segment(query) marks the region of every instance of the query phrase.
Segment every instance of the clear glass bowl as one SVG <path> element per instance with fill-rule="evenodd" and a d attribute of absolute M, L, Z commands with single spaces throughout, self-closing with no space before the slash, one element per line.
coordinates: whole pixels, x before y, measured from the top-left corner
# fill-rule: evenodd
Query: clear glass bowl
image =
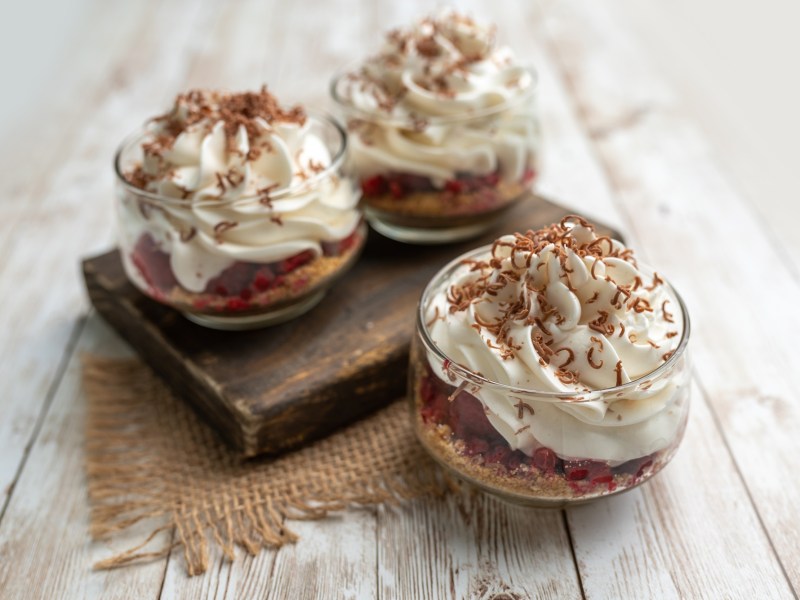
<path fill-rule="evenodd" d="M 322 140 L 332 158 L 329 166 L 313 174 L 300 184 L 270 194 L 266 204 L 263 196 L 238 198 L 234 200 L 205 199 L 198 201 L 186 200 L 149 193 L 130 184 L 123 175 L 142 161 L 141 142 L 146 139 L 146 131 L 136 132 L 122 143 L 115 157 L 116 189 L 116 209 L 120 250 L 126 275 L 136 287 L 150 298 L 179 310 L 189 319 L 202 325 L 218 329 L 248 329 L 284 322 L 313 308 L 323 297 L 328 287 L 354 264 L 366 240 L 367 226 L 361 218 L 354 229 L 339 239 L 322 240 L 320 254 L 305 249 L 269 263 L 221 254 L 214 241 L 225 215 L 244 215 L 247 228 L 274 227 L 275 213 L 280 214 L 281 207 L 309 194 L 358 193 L 357 185 L 341 172 L 347 145 L 346 131 L 331 118 L 311 115 L 309 131 Z M 203 289 L 188 289 L 177 281 L 173 265 L 174 254 L 190 252 L 199 260 L 220 264 L 221 271 L 207 282 Z M 208 213 L 219 219 L 217 226 L 209 225 Z"/>
<path fill-rule="evenodd" d="M 687 347 L 690 334 L 689 317 L 681 297 L 670 287 L 680 305 L 684 326 L 682 339 L 673 355 L 658 368 L 644 377 L 616 387 L 571 395 L 517 388 L 488 380 L 449 359 L 432 341 L 425 320 L 426 308 L 433 294 L 439 293 L 466 259 L 484 258 L 490 250 L 488 246 L 466 254 L 449 264 L 433 278 L 423 293 L 417 314 L 416 332 L 411 347 L 408 391 L 417 436 L 429 453 L 452 474 L 484 490 L 511 502 L 540 507 L 558 507 L 586 502 L 625 491 L 646 481 L 658 472 L 672 459 L 683 436 L 688 416 L 690 392 L 690 367 Z M 522 413 L 530 413 L 542 423 L 536 433 L 537 441 L 530 455 L 511 447 L 489 420 L 484 407 L 499 400 L 506 403 L 510 397 Z M 595 403 L 611 405 L 624 402 L 633 418 L 619 421 L 610 410 L 602 423 L 589 423 L 579 418 L 581 409 Z M 574 455 L 565 450 L 579 446 L 594 449 Z M 610 452 L 617 456 L 609 460 Z"/>
<path fill-rule="evenodd" d="M 533 82 L 525 92 L 505 103 L 449 116 L 416 115 L 412 118 L 392 117 L 384 113 L 361 110 L 349 102 L 339 90 L 351 71 L 346 71 L 332 79 L 330 93 L 345 121 L 351 140 L 346 170 L 357 178 L 361 186 L 366 216 L 374 229 L 386 236 L 407 243 L 448 243 L 475 237 L 491 229 L 505 212 L 531 188 L 536 177 L 540 142 L 540 130 L 536 110 L 536 72 L 528 68 Z M 492 155 L 479 172 L 452 166 L 464 144 L 480 144 L 482 151 Z M 451 172 L 448 179 L 431 173 Z"/>

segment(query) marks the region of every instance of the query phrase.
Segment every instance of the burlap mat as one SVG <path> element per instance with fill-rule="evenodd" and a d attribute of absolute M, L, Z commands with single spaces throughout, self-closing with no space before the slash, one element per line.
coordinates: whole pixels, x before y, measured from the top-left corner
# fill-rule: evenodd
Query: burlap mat
<path fill-rule="evenodd" d="M 181 546 L 190 575 L 202 573 L 208 568 L 210 551 L 214 545 L 233 561 L 237 544 L 253 555 L 265 547 L 278 547 L 298 538 L 287 525 L 286 520 L 323 518 L 328 512 L 352 506 L 394 502 L 442 491 L 447 484 L 414 437 L 408 405 L 399 401 L 380 412 L 306 448 L 275 459 L 243 461 L 225 447 L 214 433 L 139 360 L 84 358 L 84 384 L 88 402 L 86 433 L 86 464 L 91 512 L 91 535 L 104 539 L 143 522 L 155 524 L 139 545 L 95 564 L 99 568 L 110 568 L 164 556 Z M 151 548 L 159 532 L 171 529 L 173 542 L 167 547 Z"/>

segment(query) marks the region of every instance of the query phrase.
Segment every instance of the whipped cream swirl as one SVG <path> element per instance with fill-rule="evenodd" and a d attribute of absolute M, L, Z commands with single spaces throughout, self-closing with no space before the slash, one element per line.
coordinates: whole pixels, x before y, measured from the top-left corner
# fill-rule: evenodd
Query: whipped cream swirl
<path fill-rule="evenodd" d="M 320 132 L 327 123 L 307 116 L 301 107 L 284 110 L 264 88 L 260 92 L 235 94 L 210 91 L 193 91 L 178 96 L 170 112 L 151 120 L 124 168 L 124 177 L 134 186 L 165 199 L 152 202 L 146 211 L 132 206 L 122 218 L 123 225 L 132 235 L 149 232 L 170 256 L 171 267 L 181 287 L 200 293 L 211 279 L 237 261 L 271 263 L 310 249 L 316 255 L 322 254 L 322 242 L 340 240 L 352 233 L 359 223 L 358 196 L 348 180 L 339 178 L 331 167 L 334 159 Z"/>
<path fill-rule="evenodd" d="M 355 169 L 363 176 L 389 171 L 427 176 L 438 186 L 464 172 L 482 176 L 496 171 L 505 180 L 518 181 L 532 164 L 539 145 L 539 131 L 533 107 L 534 75 L 516 61 L 510 49 L 495 45 L 495 29 L 451 10 L 446 10 L 435 16 L 422 19 L 410 27 L 390 31 L 380 52 L 364 62 L 358 71 L 345 74 L 335 82 L 334 95 L 347 109 L 357 109 L 351 116 L 351 127 L 355 132 L 351 158 Z"/>
<path fill-rule="evenodd" d="M 638 265 L 632 251 L 616 240 L 596 235 L 592 226 L 579 217 L 568 217 L 560 223 L 538 231 L 500 237 L 485 256 L 464 262 L 438 290 L 433 290 L 426 312 L 431 340 L 452 360 L 489 380 L 521 389 L 563 393 L 566 398 L 621 385 L 651 373 L 669 359 L 681 341 L 684 327 L 680 305 L 670 287 L 654 272 Z M 648 387 L 583 402 L 535 402 L 535 406 L 508 393 L 487 386 L 473 392 L 486 406 L 488 419 L 513 447 L 531 455 L 538 446 L 547 446 L 563 457 L 593 458 L 621 462 L 661 449 L 674 439 L 681 422 L 681 411 L 674 405 L 687 390 L 680 377 L 662 377 Z"/>

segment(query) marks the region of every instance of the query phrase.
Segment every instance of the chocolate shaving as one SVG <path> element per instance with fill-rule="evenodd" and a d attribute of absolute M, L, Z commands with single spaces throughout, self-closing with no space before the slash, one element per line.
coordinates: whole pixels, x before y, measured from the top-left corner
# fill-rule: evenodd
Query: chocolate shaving
<path fill-rule="evenodd" d="M 567 370 L 559 369 L 555 371 L 555 376 L 560 380 L 562 384 L 569 385 L 578 383 L 579 379 L 577 371 L 573 371 Z"/>
<path fill-rule="evenodd" d="M 623 369 L 622 360 L 619 360 L 616 364 L 615 368 L 616 378 L 616 386 L 620 386 L 622 383 L 622 371 Z"/>
<path fill-rule="evenodd" d="M 653 312 L 653 308 L 652 308 L 649 303 L 645 298 L 637 297 L 628 302 L 627 307 L 629 309 L 633 309 L 637 313 L 649 312 Z"/>
<path fill-rule="evenodd" d="M 180 240 L 185 243 L 189 241 L 194 238 L 197 233 L 197 229 L 193 226 L 186 230 L 182 230 L 180 233 Z"/>
<path fill-rule="evenodd" d="M 215 176 L 217 180 L 217 186 L 220 190 L 220 194 L 223 195 L 226 190 L 226 184 L 222 174 L 216 171 Z"/>
<path fill-rule="evenodd" d="M 272 208 L 272 202 L 271 195 L 274 191 L 280 187 L 280 183 L 274 183 L 270 185 L 256 190 L 259 197 L 259 201 L 261 204 Z"/>
<path fill-rule="evenodd" d="M 434 307 L 435 309 L 435 313 L 431 320 L 426 323 L 426 327 L 430 328 L 436 321 L 440 319 L 439 309 L 438 305 Z"/>
<path fill-rule="evenodd" d="M 670 323 L 674 323 L 673 315 L 666 310 L 666 304 L 671 301 L 669 299 L 665 299 L 662 304 L 661 308 L 663 317 L 665 321 Z"/>
<path fill-rule="evenodd" d="M 600 310 L 598 312 L 598 317 L 587 323 L 588 328 L 608 336 L 612 335 L 615 329 L 613 324 L 607 322 L 609 315 L 608 311 Z"/>
<path fill-rule="evenodd" d="M 515 431 L 515 435 L 518 435 L 524 431 L 530 428 L 531 426 L 532 425 L 528 424 Z"/>
<path fill-rule="evenodd" d="M 603 367 L 604 361 L 601 359 L 599 363 L 593 363 L 593 356 L 594 348 L 593 346 L 588 349 L 587 355 L 587 361 L 590 366 L 595 369 L 599 369 Z M 602 351 L 602 345 L 601 348 Z"/>
<path fill-rule="evenodd" d="M 524 400 L 519 399 L 519 402 L 515 406 L 517 409 L 517 417 L 520 421 L 523 417 L 526 410 L 532 415 L 535 415 L 534 409 L 528 404 L 523 401 Z"/>
<path fill-rule="evenodd" d="M 574 258 L 595 257 L 592 269 L 606 256 L 620 256 L 622 252 L 611 239 L 605 236 L 581 243 L 573 230 L 576 224 L 593 231 L 593 227 L 583 217 L 567 216 L 559 223 L 535 231 L 529 230 L 525 234 L 517 233 L 495 240 L 487 260 L 469 260 L 464 263 L 472 275 L 462 282 L 452 284 L 446 290 L 447 310 L 451 314 L 467 310 L 472 304 L 483 301 L 495 303 L 499 313 L 491 317 L 473 316 L 476 331 L 485 330 L 493 336 L 487 346 L 499 351 L 504 359 L 513 358 L 520 347 L 509 338 L 512 323 L 516 322 L 535 327 L 542 334 L 531 333 L 531 340 L 542 362 L 550 364 L 553 351 L 543 337 L 553 335 L 550 326 L 566 323 L 566 317 L 547 301 L 546 285 L 537 273 L 546 263 L 538 259 L 534 271 L 529 268 L 545 249 L 553 254 L 561 267 L 559 280 L 566 280 L 566 287 L 575 292 L 568 275 L 575 270 L 569 266 Z M 607 311 L 600 311 L 595 319 L 589 322 L 588 327 L 609 337 L 616 329 Z M 614 302 L 621 308 L 632 294 L 628 286 L 616 285 L 610 277 L 605 278 L 617 287 Z M 646 301 L 634 301 L 634 310 L 651 310 Z M 563 371 L 574 359 L 574 354 L 568 349 L 567 361 L 560 367 Z M 599 301 L 601 291 L 596 291 L 586 304 Z M 514 293 L 509 295 L 508 285 L 515 286 Z"/>
<path fill-rule="evenodd" d="M 316 161 L 312 159 L 309 159 L 308 164 L 308 168 L 312 170 L 314 173 L 318 173 L 324 170 L 325 166 L 320 162 Z"/>
<path fill-rule="evenodd" d="M 228 221 L 221 221 L 214 226 L 214 233 L 217 243 L 221 243 L 222 241 L 221 237 L 223 233 L 237 226 L 239 223 Z"/>
<path fill-rule="evenodd" d="M 124 173 L 123 176 L 128 183 L 134 187 L 145 190 L 154 179 L 153 175 L 146 174 L 141 166 L 136 166 L 131 170 Z"/>
<path fill-rule="evenodd" d="M 563 347 L 553 351 L 554 356 L 564 351 L 568 353 L 567 360 L 562 364 L 560 366 L 562 369 L 574 361 L 574 352 L 570 349 L 566 347 Z"/>
<path fill-rule="evenodd" d="M 651 285 L 645 288 L 648 291 L 653 291 L 659 285 L 664 283 L 664 282 L 659 276 L 657 272 L 654 272 L 653 279 Z"/>
<path fill-rule="evenodd" d="M 597 280 L 598 278 L 596 274 L 595 273 L 595 269 L 598 264 L 603 262 L 601 258 L 596 258 L 592 264 L 592 266 L 590 270 L 590 274 L 593 279 Z"/>
<path fill-rule="evenodd" d="M 257 92 L 227 93 L 202 90 L 193 90 L 177 96 L 173 108 L 169 113 L 156 117 L 155 121 L 162 123 L 162 128 L 167 136 L 173 139 L 188 129 L 199 124 L 209 131 L 218 122 L 222 122 L 229 152 L 236 150 L 236 137 L 240 127 L 244 127 L 251 144 L 263 135 L 262 121 L 269 125 L 280 122 L 303 125 L 307 119 L 304 109 L 299 105 L 286 109 L 280 106 L 276 98 L 268 92 L 266 86 L 262 86 L 261 90 Z"/>
<path fill-rule="evenodd" d="M 422 56 L 428 58 L 433 58 L 439 56 L 441 53 L 441 49 L 439 45 L 433 37 L 434 36 L 429 36 L 416 41 L 415 46 L 418 53 Z"/>

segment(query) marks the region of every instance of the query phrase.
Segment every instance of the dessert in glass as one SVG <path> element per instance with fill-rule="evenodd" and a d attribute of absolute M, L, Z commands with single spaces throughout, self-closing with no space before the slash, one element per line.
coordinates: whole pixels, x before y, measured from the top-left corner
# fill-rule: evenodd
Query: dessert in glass
<path fill-rule="evenodd" d="M 404 28 L 388 32 L 381 52 L 335 76 L 330 91 L 346 121 L 351 140 L 347 168 L 359 179 L 367 217 L 374 229 L 391 238 L 408 243 L 446 243 L 475 236 L 495 226 L 499 217 L 529 190 L 536 175 L 540 136 L 535 107 L 536 74 L 518 62 L 509 48 L 495 44 L 495 29 L 449 9 Z"/>
<path fill-rule="evenodd" d="M 573 215 L 551 226 L 522 234 L 504 235 L 490 245 L 465 254 L 439 272 L 424 291 L 417 314 L 417 331 L 412 343 L 409 390 L 418 437 L 435 459 L 462 479 L 512 502 L 553 508 L 587 501 L 625 491 L 649 479 L 669 462 L 682 439 L 689 411 L 690 370 L 687 349 L 691 324 L 680 296 L 661 275 L 636 261 L 633 251 L 618 241 L 596 234 L 592 224 Z"/>
<path fill-rule="evenodd" d="M 147 296 L 179 310 L 192 321 L 217 329 L 246 329 L 285 321 L 310 309 L 321 300 L 330 284 L 354 263 L 365 241 L 366 229 L 358 204 L 360 195 L 357 185 L 341 173 L 346 147 L 346 133 L 332 118 L 307 113 L 302 107 L 283 108 L 265 88 L 257 92 L 234 93 L 198 90 L 178 95 L 168 113 L 150 120 L 143 129 L 124 140 L 115 158 L 117 210 L 120 247 L 125 272 L 132 283 Z"/>

